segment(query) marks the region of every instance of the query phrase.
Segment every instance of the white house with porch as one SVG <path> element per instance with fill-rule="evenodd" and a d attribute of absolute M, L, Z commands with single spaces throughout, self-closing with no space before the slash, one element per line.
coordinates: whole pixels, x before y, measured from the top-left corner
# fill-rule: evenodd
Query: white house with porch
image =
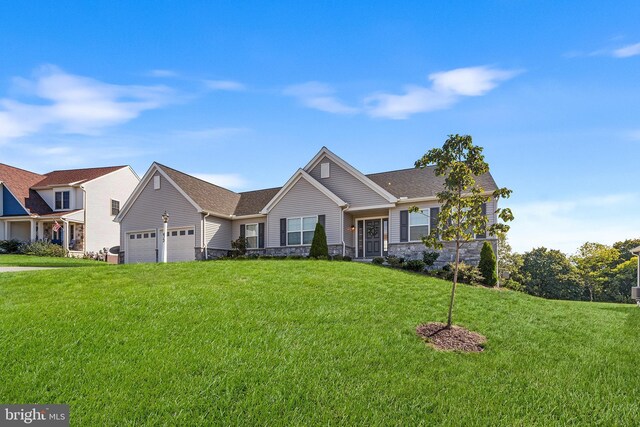
<path fill-rule="evenodd" d="M 49 240 L 64 247 L 72 255 L 79 255 L 119 245 L 119 226 L 113 220 L 139 182 L 139 178 L 130 166 L 119 166 L 52 171 L 46 174 L 39 174 L 0 163 L 0 240 L 14 240 L 24 241 Z"/>

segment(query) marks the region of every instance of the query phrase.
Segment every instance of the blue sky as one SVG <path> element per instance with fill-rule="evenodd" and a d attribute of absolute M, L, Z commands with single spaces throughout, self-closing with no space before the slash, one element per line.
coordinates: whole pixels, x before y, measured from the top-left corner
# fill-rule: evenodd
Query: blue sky
<path fill-rule="evenodd" d="M 514 190 L 512 198 L 502 205 L 512 207 L 516 216 L 509 239 L 519 252 L 542 245 L 570 252 L 586 240 L 608 243 L 640 235 L 640 191 L 636 185 L 640 142 L 640 3 L 505 1 L 481 2 L 109 2 L 4 2 L 0 4 L 0 161 L 42 173 L 53 169 L 130 163 L 141 176 L 154 160 L 240 191 L 281 185 L 324 145 L 366 173 L 410 167 L 427 149 L 441 145 L 449 133 L 469 133 L 483 148 L 497 182 Z"/>

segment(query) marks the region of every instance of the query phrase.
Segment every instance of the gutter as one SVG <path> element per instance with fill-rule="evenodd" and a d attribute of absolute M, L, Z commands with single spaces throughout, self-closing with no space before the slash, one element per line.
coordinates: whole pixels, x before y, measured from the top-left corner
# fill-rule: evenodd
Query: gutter
<path fill-rule="evenodd" d="M 348 205 L 345 207 L 341 208 L 341 219 L 340 223 L 341 233 L 342 255 L 344 257 L 346 253 L 346 245 L 344 239 L 344 213 L 347 208 L 348 210 Z"/>

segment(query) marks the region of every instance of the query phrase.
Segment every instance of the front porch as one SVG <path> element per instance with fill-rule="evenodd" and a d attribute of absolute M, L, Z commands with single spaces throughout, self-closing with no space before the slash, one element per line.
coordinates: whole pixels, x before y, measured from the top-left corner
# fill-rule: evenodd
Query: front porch
<path fill-rule="evenodd" d="M 4 233 L 4 240 L 17 240 L 22 242 L 45 241 L 50 241 L 63 247 L 71 253 L 76 252 L 80 254 L 84 252 L 84 224 L 82 220 L 77 218 L 70 218 L 63 215 L 54 215 L 34 218 L 2 218 Z"/>
<path fill-rule="evenodd" d="M 354 256 L 355 260 L 370 260 L 374 258 L 387 256 L 389 245 L 389 208 L 378 208 L 377 209 L 355 210 L 347 210 L 346 213 L 350 216 Z"/>

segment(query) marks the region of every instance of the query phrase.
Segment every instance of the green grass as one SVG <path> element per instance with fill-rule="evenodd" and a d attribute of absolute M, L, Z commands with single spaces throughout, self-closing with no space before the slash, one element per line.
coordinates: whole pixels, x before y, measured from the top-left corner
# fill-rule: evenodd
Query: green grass
<path fill-rule="evenodd" d="M 70 269 L 0 275 L 0 403 L 69 403 L 73 425 L 418 425 L 640 425 L 640 374 L 640 311 L 636 306 L 543 300 L 515 292 L 460 286 L 454 322 L 489 337 L 484 353 L 468 354 L 435 351 L 415 336 L 415 326 L 423 321 L 444 320 L 450 283 L 376 266 L 356 263 L 316 261 L 223 261 L 211 262 Z"/>
<path fill-rule="evenodd" d="M 49 257 L 43 257 L 23 255 L 13 254 L 2 254 L 0 257 L 0 267 L 7 266 L 32 267 L 92 267 L 105 266 L 110 265 L 104 262 L 99 262 L 94 260 L 71 258 Z"/>

